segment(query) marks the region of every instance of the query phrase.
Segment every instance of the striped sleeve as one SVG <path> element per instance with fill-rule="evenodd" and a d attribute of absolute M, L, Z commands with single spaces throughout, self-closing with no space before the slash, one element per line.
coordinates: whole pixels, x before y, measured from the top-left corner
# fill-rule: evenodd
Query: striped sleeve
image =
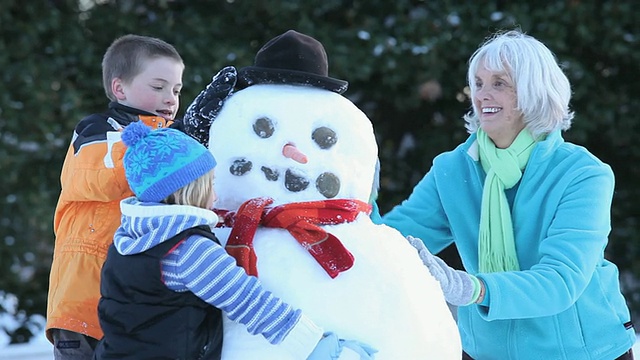
<path fill-rule="evenodd" d="M 248 333 L 254 334 L 262 334 L 271 344 L 278 344 L 283 340 L 300 319 L 301 314 L 300 310 L 295 310 L 270 292 L 263 289 L 261 284 L 257 278 L 246 274 L 242 268 L 237 266 L 235 260 L 218 244 L 208 239 L 198 236 L 191 236 L 165 257 L 162 262 L 162 271 L 165 283 L 167 287 L 177 292 L 190 291 L 206 302 L 224 311 L 231 320 L 238 322 L 247 326 Z"/>

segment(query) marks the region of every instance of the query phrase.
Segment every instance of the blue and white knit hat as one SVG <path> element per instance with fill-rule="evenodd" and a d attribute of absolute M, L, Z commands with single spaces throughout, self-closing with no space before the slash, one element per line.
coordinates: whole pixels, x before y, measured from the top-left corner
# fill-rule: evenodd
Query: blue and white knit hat
<path fill-rule="evenodd" d="M 122 140 L 128 147 L 123 160 L 126 178 L 131 189 L 139 200 L 147 202 L 160 202 L 176 191 L 187 185 L 212 170 L 216 164 L 215 158 L 205 147 L 189 136 L 177 130 L 168 128 L 154 130 L 139 121 L 126 126 L 122 134 Z"/>

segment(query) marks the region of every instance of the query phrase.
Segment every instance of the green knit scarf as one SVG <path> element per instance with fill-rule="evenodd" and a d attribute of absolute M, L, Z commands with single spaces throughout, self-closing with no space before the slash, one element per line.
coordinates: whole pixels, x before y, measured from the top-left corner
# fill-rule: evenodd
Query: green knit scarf
<path fill-rule="evenodd" d="M 536 142 L 528 130 L 522 130 L 511 145 L 506 149 L 498 149 L 485 132 L 479 129 L 477 135 L 480 162 L 487 175 L 485 179 L 483 192 L 479 233 L 479 271 L 485 273 L 490 272 L 513 271 L 519 270 L 519 264 L 517 259 L 511 214 L 505 191 L 516 185 L 522 176 L 522 171 L 527 163 Z"/>

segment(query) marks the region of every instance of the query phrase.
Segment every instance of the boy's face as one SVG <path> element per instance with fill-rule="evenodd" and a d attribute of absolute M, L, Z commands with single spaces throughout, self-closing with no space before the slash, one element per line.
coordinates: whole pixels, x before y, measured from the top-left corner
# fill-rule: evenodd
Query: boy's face
<path fill-rule="evenodd" d="M 179 106 L 179 97 L 182 86 L 182 78 L 184 67 L 182 63 L 166 57 L 160 57 L 144 61 L 143 71 L 137 75 L 128 83 L 118 78 L 113 79 L 112 84 L 112 90 L 119 103 L 141 110 L 159 115 L 168 120 L 173 120 L 177 113 Z"/>

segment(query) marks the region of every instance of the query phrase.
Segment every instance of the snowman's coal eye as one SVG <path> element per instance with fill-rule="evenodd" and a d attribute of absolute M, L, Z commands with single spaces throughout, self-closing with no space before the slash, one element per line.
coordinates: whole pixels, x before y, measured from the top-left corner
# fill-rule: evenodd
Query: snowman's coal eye
<path fill-rule="evenodd" d="M 238 159 L 233 161 L 232 165 L 230 166 L 229 170 L 231 174 L 237 176 L 241 176 L 245 174 L 251 170 L 252 168 L 252 162 L 242 158 L 243 159 Z"/>
<path fill-rule="evenodd" d="M 261 117 L 254 122 L 253 127 L 254 132 L 261 138 L 270 138 L 273 134 L 275 129 L 272 120 L 266 117 Z"/>
<path fill-rule="evenodd" d="M 329 172 L 325 172 L 320 175 L 316 180 L 315 184 L 317 189 L 321 194 L 327 198 L 333 198 L 339 193 L 340 189 L 340 181 L 338 177 L 334 174 Z"/>
<path fill-rule="evenodd" d="M 321 149 L 327 149 L 333 146 L 337 141 L 337 136 L 335 132 L 331 129 L 327 127 L 319 127 L 313 131 L 312 135 L 312 139 L 316 142 Z"/>

